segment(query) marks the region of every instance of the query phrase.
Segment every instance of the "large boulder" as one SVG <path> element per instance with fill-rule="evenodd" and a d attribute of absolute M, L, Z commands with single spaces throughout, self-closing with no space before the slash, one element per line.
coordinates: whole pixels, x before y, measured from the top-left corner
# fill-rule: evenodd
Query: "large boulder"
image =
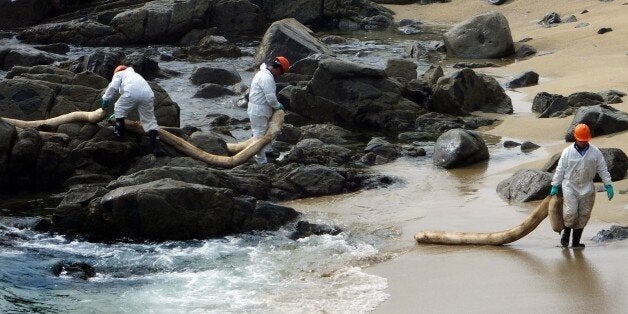
<path fill-rule="evenodd" d="M 448 76 L 439 78 L 434 88 L 434 92 L 431 103 L 428 108 L 432 111 L 457 115 L 478 111 L 508 114 L 513 112 L 512 102 L 510 98 L 495 79 L 487 75 L 477 73 L 470 69 L 465 69 L 455 72 Z"/>
<path fill-rule="evenodd" d="M 285 157 L 285 160 L 289 162 L 296 162 L 302 164 L 319 164 L 329 166 L 336 166 L 344 164 L 350 160 L 351 156 L 351 151 L 347 148 L 332 144 L 326 144 L 317 139 L 304 139 L 296 144 Z"/>
<path fill-rule="evenodd" d="M 27 0 L 13 1 L 5 0 L 0 2 L 0 29 L 9 29 L 31 25 L 38 23 L 50 15 L 52 9 L 51 0 Z"/>
<path fill-rule="evenodd" d="M 466 58 L 497 58 L 511 56 L 514 52 L 514 46 L 511 33 L 507 19 L 500 12 L 492 12 L 477 16 L 456 25 L 444 34 L 444 41 L 447 48 L 447 52 L 455 56 Z"/>
<path fill-rule="evenodd" d="M 21 31 L 18 35 L 19 39 L 27 42 L 36 43 L 56 43 L 61 42 L 82 45 L 100 46 L 107 45 L 113 45 L 130 44 L 129 40 L 124 34 L 113 27 L 91 20 L 78 19 L 65 22 L 61 22 L 38 25 Z"/>
<path fill-rule="evenodd" d="M 230 234 L 262 229 L 275 229 L 298 216 L 297 212 L 290 208 L 264 203 L 254 204 L 243 198 L 234 197 L 232 190 L 209 187 L 204 185 L 187 183 L 170 179 L 162 179 L 143 184 L 117 188 L 102 197 L 92 200 L 87 207 L 75 206 L 62 206 L 58 207 L 53 218 L 53 229 L 62 232 L 84 234 L 96 240 L 113 240 L 125 238 L 135 240 L 182 240 L 224 236 Z"/>
<path fill-rule="evenodd" d="M 321 22 L 323 11 L 321 10 L 324 0 L 294 0 L 290 1 L 280 0 L 264 1 L 263 11 L 268 19 L 272 21 L 275 21 L 287 18 L 293 18 L 303 24 L 311 24 Z"/>
<path fill-rule="evenodd" d="M 314 37 L 311 30 L 292 18 L 288 18 L 273 23 L 267 30 L 258 48 L 254 57 L 254 64 L 260 64 L 266 62 L 271 62 L 276 56 L 283 55 L 292 63 L 305 58 L 313 54 L 332 54 L 327 46 Z"/>
<path fill-rule="evenodd" d="M 263 28 L 267 22 L 267 16 L 265 16 L 259 6 L 261 1 L 235 0 L 218 0 L 209 11 L 210 19 L 209 26 L 216 27 L 220 34 L 240 34 L 259 33 Z M 264 3 L 270 2 L 266 0 Z"/>
<path fill-rule="evenodd" d="M 317 196 L 338 194 L 342 192 L 345 184 L 345 178 L 334 169 L 332 168 L 320 165 L 306 165 L 295 169 L 282 178 L 275 184 L 283 189 L 300 196 Z"/>
<path fill-rule="evenodd" d="M 24 66 L 47 65 L 51 64 L 55 62 L 65 60 L 65 57 L 51 53 L 38 50 L 27 46 L 21 45 L 19 46 L 6 46 L 0 47 L 0 69 L 7 71 L 16 66 Z"/>
<path fill-rule="evenodd" d="M 33 81 L 10 79 L 0 80 L 0 101 L 2 104 L 0 107 L 0 116 L 23 120 L 37 120 L 44 119 L 47 115 L 49 108 L 54 102 L 55 93 L 53 89 L 39 82 Z"/>
<path fill-rule="evenodd" d="M 499 183 L 497 187 L 497 193 L 502 199 L 515 201 L 516 202 L 526 202 L 544 199 L 549 193 L 551 185 L 552 175 L 551 173 L 537 170 L 527 169 L 520 169 L 513 176 Z"/>
<path fill-rule="evenodd" d="M 593 105 L 595 106 L 582 107 L 578 108 L 570 125 L 565 136 L 565 140 L 568 142 L 572 142 L 575 140 L 573 136 L 573 131 L 576 125 L 582 123 L 587 124 L 591 130 L 592 137 L 620 132 L 628 130 L 628 113 L 619 110 L 607 105 Z"/>
<path fill-rule="evenodd" d="M 434 165 L 446 168 L 455 168 L 473 164 L 490 159 L 487 145 L 486 144 L 479 133 L 461 129 L 453 129 L 442 134 L 437 140 L 434 147 L 433 159 Z"/>
<path fill-rule="evenodd" d="M 342 61 L 330 58 L 321 61 L 312 79 L 305 88 L 293 88 L 290 95 L 290 109 L 314 123 L 321 123 L 330 122 L 349 129 L 374 129 L 394 131 L 409 130 L 413 128 L 416 117 L 425 111 L 422 107 L 402 96 L 403 87 L 401 83 L 386 77 L 382 70 L 355 63 Z"/>

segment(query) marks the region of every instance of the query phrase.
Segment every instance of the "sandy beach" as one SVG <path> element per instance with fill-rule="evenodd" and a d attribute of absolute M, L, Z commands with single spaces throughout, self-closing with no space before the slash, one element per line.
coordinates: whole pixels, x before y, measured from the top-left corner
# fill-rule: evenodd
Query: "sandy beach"
<path fill-rule="evenodd" d="M 567 250 L 557 247 L 558 237 L 545 221 L 527 237 L 505 247 L 458 247 L 411 244 L 409 250 L 388 261 L 366 269 L 370 273 L 387 278 L 389 298 L 374 311 L 380 313 L 487 313 L 505 312 L 582 313 L 587 312 L 622 313 L 628 305 L 628 295 L 625 259 L 628 244 L 621 242 L 599 244 L 589 241 L 597 232 L 614 224 L 628 226 L 628 195 L 624 192 L 609 201 L 599 192 L 591 221 L 583 234 L 587 248 L 581 251 Z M 514 41 L 531 38 L 527 43 L 539 50 L 536 56 L 501 67 L 478 70 L 493 75 L 501 82 L 523 71 L 532 70 L 540 74 L 540 84 L 510 92 L 516 106 L 529 106 L 535 95 L 542 91 L 566 96 L 574 92 L 588 91 L 593 92 L 612 89 L 628 92 L 628 6 L 622 1 L 604 2 L 592 0 L 558 1 L 534 0 L 530 1 L 512 0 L 503 5 L 495 6 L 479 0 L 454 0 L 448 3 L 425 5 L 386 5 L 396 13 L 395 20 L 416 19 L 426 23 L 452 25 L 475 15 L 496 10 L 502 12 L 509 21 Z M 485 133 L 521 141 L 528 140 L 541 145 L 543 152 L 525 159 L 516 160 L 496 168 L 491 166 L 481 175 L 467 175 L 464 170 L 453 171 L 459 182 L 445 182 L 435 177 L 428 177 L 433 182 L 428 186 L 420 180 L 410 178 L 407 187 L 382 197 L 392 199 L 412 194 L 412 190 L 433 189 L 433 200 L 400 200 L 388 209 L 405 206 L 411 207 L 390 220 L 403 220 L 400 226 L 403 242 L 412 242 L 413 233 L 420 230 L 495 231 L 507 229 L 520 223 L 535 204 L 505 204 L 494 192 L 497 184 L 520 168 L 539 168 L 554 154 L 565 148 L 564 135 L 573 117 L 540 119 L 528 111 L 500 117 L 504 120 L 498 126 L 485 129 Z M 616 147 L 628 152 L 628 131 L 616 134 L 596 137 L 591 142 L 598 147 Z M 546 28 L 536 23 L 550 12 L 558 12 L 563 18 L 573 14 L 579 21 Z M 467 191 L 455 191 L 458 200 L 452 201 L 450 184 L 473 182 Z M 409 164 L 385 169 L 408 179 Z M 617 191 L 628 191 L 628 179 L 613 183 Z M 617 109 L 628 111 L 627 98 L 624 103 L 612 105 Z M 612 27 L 612 32 L 600 35 L 596 31 L 603 27 Z M 587 27 L 575 28 L 581 22 L 590 23 Z M 429 175 L 418 169 L 418 175 Z"/>

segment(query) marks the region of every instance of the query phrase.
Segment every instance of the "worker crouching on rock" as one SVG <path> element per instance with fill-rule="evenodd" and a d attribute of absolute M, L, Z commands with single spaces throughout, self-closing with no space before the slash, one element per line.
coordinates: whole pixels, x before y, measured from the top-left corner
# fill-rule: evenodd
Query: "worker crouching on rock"
<path fill-rule="evenodd" d="M 590 217 L 595 200 L 595 189 L 593 181 L 597 172 L 604 183 L 609 201 L 613 198 L 614 193 L 610 175 L 604 158 L 600 150 L 589 142 L 591 138 L 590 128 L 585 124 L 578 124 L 575 128 L 573 134 L 576 142 L 563 150 L 553 177 L 550 195 L 557 195 L 561 186 L 563 194 L 563 217 L 565 227 L 560 241 L 562 246 L 567 247 L 569 243 L 570 233 L 573 228 L 572 248 L 583 248 L 586 246 L 580 243 L 583 230 Z"/>
<path fill-rule="evenodd" d="M 272 115 L 273 109 L 280 110 L 284 109 L 282 104 L 278 102 L 276 94 L 276 87 L 275 78 L 285 73 L 290 67 L 289 60 L 282 56 L 275 58 L 271 65 L 262 64 L 259 71 L 255 75 L 251 84 L 247 111 L 250 120 L 252 133 L 254 138 L 260 138 L 267 132 L 269 125 L 269 120 Z M 266 152 L 272 151 L 272 145 L 270 142 L 255 155 L 255 159 L 258 164 L 263 164 L 267 162 Z"/>
<path fill-rule="evenodd" d="M 118 140 L 122 141 L 125 133 L 125 120 L 130 110 L 137 109 L 143 129 L 148 133 L 153 149 L 153 154 L 157 157 L 164 156 L 165 152 L 161 147 L 158 134 L 158 125 L 154 113 L 154 94 L 151 88 L 144 78 L 135 72 L 133 68 L 121 65 L 115 68 L 113 77 L 104 94 L 101 101 L 101 106 L 103 110 L 109 106 L 111 98 L 117 90 L 121 95 L 115 104 L 114 110 L 115 122 L 114 132 Z"/>

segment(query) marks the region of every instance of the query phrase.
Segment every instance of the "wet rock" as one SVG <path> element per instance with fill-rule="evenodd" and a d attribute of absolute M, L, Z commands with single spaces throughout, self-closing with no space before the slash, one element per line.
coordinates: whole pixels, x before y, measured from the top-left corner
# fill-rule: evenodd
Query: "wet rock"
<path fill-rule="evenodd" d="M 43 0 L 28 0 L 24 1 L 4 1 L 0 2 L 0 29 L 9 29 L 36 24 L 49 16 L 52 9 L 51 2 Z"/>
<path fill-rule="evenodd" d="M 222 34 L 258 34 L 269 21 L 260 7 L 261 2 L 257 1 L 252 2 L 245 0 L 231 0 L 229 1 L 219 1 L 213 4 L 212 12 L 211 16 L 206 16 L 210 19 L 209 26 L 214 27 Z M 202 5 L 212 5 L 211 1 L 201 1 Z M 200 11 L 201 14 L 206 11 Z M 263 1 L 267 3 L 269 1 Z"/>
<path fill-rule="evenodd" d="M 17 35 L 18 39 L 32 43 L 53 43 L 62 42 L 80 45 L 93 46 L 114 45 L 129 44 L 129 38 L 112 26 L 102 24 L 96 21 L 83 19 L 78 19 L 69 21 L 37 25 L 23 30 Z"/>
<path fill-rule="evenodd" d="M 402 141 L 410 142 L 421 141 L 435 141 L 441 133 L 437 134 L 436 134 L 429 132 L 404 132 L 398 134 L 398 139 Z"/>
<path fill-rule="evenodd" d="M 327 144 L 345 144 L 349 141 L 345 138 L 352 136 L 351 132 L 341 127 L 331 124 L 309 124 L 299 128 L 299 139 L 317 139 Z"/>
<path fill-rule="evenodd" d="M 194 69 L 191 77 L 191 80 L 194 84 L 199 85 L 206 83 L 211 83 L 223 85 L 232 85 L 241 82 L 241 77 L 234 67 L 223 68 L 199 67 Z"/>
<path fill-rule="evenodd" d="M 341 36 L 333 35 L 329 35 L 321 38 L 321 42 L 328 45 L 333 44 L 342 44 L 347 42 L 347 39 Z"/>
<path fill-rule="evenodd" d="M 522 73 L 521 73 L 516 76 L 507 83 L 506 84 L 507 87 L 512 88 L 517 88 L 530 86 L 538 84 L 539 75 L 535 72 L 531 71 L 527 71 Z"/>
<path fill-rule="evenodd" d="M 56 54 L 63 55 L 64 55 L 69 52 L 70 48 L 69 45 L 62 43 L 52 43 L 54 44 L 42 45 L 34 46 L 34 48 L 40 50 Z"/>
<path fill-rule="evenodd" d="M 510 30 L 507 19 L 500 12 L 493 12 L 474 17 L 456 25 L 443 35 L 445 44 L 447 48 L 448 53 L 459 57 L 470 58 L 497 58 L 509 56 L 514 53 L 514 46 Z"/>
<path fill-rule="evenodd" d="M 330 122 L 348 129 L 370 129 L 374 128 L 399 131 L 411 129 L 418 114 L 423 113 L 424 109 L 415 103 L 401 96 L 403 86 L 398 82 L 386 78 L 383 71 L 360 64 L 332 59 L 327 59 L 321 61 L 312 79 L 305 88 L 292 90 L 290 101 L 291 110 L 305 117 L 314 123 Z"/>
<path fill-rule="evenodd" d="M 523 169 L 519 170 L 509 178 L 500 182 L 497 187 L 497 192 L 500 197 L 505 200 L 519 202 L 526 202 L 544 199 L 549 194 L 551 186 L 552 174 L 548 172 L 541 171 L 530 169 Z"/>
<path fill-rule="evenodd" d="M 628 227 L 625 226 L 613 225 L 610 229 L 606 230 L 602 230 L 598 232 L 596 236 L 592 238 L 593 241 L 598 242 L 605 242 L 615 240 L 623 240 L 628 238 Z"/>
<path fill-rule="evenodd" d="M 596 93 L 588 92 L 575 92 L 577 93 L 570 94 L 567 98 L 567 104 L 571 107 L 579 107 L 599 105 L 604 103 L 604 98 L 600 95 Z"/>
<path fill-rule="evenodd" d="M 115 179 L 115 177 L 111 175 L 91 174 L 82 174 L 76 175 L 70 177 L 61 184 L 66 187 L 80 186 L 89 185 L 95 186 L 96 185 L 105 186 Z"/>
<path fill-rule="evenodd" d="M 206 83 L 201 85 L 199 90 L 194 94 L 193 98 L 212 98 L 219 97 L 227 95 L 236 95 L 233 91 L 221 85 L 212 83 Z"/>
<path fill-rule="evenodd" d="M 136 73 L 140 74 L 144 79 L 148 80 L 152 80 L 160 76 L 160 71 L 159 67 L 158 62 L 150 58 L 150 56 L 146 52 L 142 53 L 138 52 L 129 55 L 125 57 L 121 64 L 132 67 Z"/>
<path fill-rule="evenodd" d="M 227 41 L 225 37 L 209 35 L 201 38 L 198 44 L 191 46 L 179 48 L 175 53 L 179 58 L 184 57 L 194 60 L 200 60 L 220 58 L 236 58 L 242 56 L 243 52 L 234 44 Z"/>
<path fill-rule="evenodd" d="M 432 88 L 434 88 L 439 78 L 443 77 L 444 75 L 443 69 L 438 65 L 430 65 L 430 66 L 422 76 L 423 80 L 427 82 Z"/>
<path fill-rule="evenodd" d="M 288 18 L 273 23 L 267 30 L 258 48 L 253 60 L 254 64 L 258 64 L 265 63 L 270 64 L 275 56 L 283 55 L 292 63 L 317 53 L 330 55 L 332 54 L 328 47 L 320 41 L 314 37 L 311 30 L 292 18 Z"/>
<path fill-rule="evenodd" d="M 72 263 L 61 261 L 52 266 L 52 272 L 53 274 L 58 277 L 62 275 L 66 275 L 74 278 L 86 280 L 95 276 L 96 272 L 95 268 L 87 263 L 81 262 Z"/>
<path fill-rule="evenodd" d="M 534 143 L 528 141 L 524 141 L 521 145 L 521 151 L 524 152 L 530 152 L 540 148 L 540 146 Z"/>
<path fill-rule="evenodd" d="M 65 58 L 59 55 L 54 54 L 34 49 L 28 46 L 4 46 L 0 48 L 0 69 L 7 71 L 16 66 L 25 66 L 48 65 L 58 61 L 63 61 Z"/>
<path fill-rule="evenodd" d="M 296 226 L 296 230 L 290 236 L 291 239 L 295 240 L 312 236 L 313 235 L 326 235 L 324 234 L 332 235 L 336 235 L 340 234 L 343 230 L 336 226 L 331 226 L 327 225 L 317 224 L 310 223 L 306 221 L 299 221 Z"/>
<path fill-rule="evenodd" d="M 477 73 L 470 69 L 464 69 L 455 72 L 448 76 L 440 78 L 434 88 L 434 93 L 431 104 L 428 109 L 432 111 L 457 115 L 464 115 L 474 111 L 492 112 L 497 113 L 508 114 L 513 112 L 512 103 L 510 97 L 506 95 L 503 89 L 495 79 L 489 76 Z"/>
<path fill-rule="evenodd" d="M 226 142 L 222 138 L 203 132 L 195 132 L 189 137 L 189 142 L 202 149 L 202 150 L 215 155 L 228 156 L 228 151 Z"/>
<path fill-rule="evenodd" d="M 607 91 L 603 91 L 596 93 L 601 96 L 604 102 L 604 103 L 609 104 L 623 103 L 622 97 L 626 96 L 626 93 L 620 91 L 614 90 L 605 90 Z"/>
<path fill-rule="evenodd" d="M 628 113 L 616 109 L 608 105 L 593 105 L 595 106 L 582 107 L 578 108 L 570 125 L 566 132 L 565 140 L 568 142 L 574 142 L 573 130 L 577 124 L 583 123 L 588 125 L 591 131 L 593 137 L 624 131 L 628 129 Z"/>
<path fill-rule="evenodd" d="M 403 81 L 410 81 L 417 78 L 417 64 L 409 60 L 401 59 L 389 59 L 386 64 L 385 72 L 388 77 L 392 77 L 400 79 Z"/>
<path fill-rule="evenodd" d="M 336 145 L 330 144 L 326 144 L 317 139 L 304 139 L 295 145 L 285 157 L 285 160 L 289 162 L 296 162 L 307 165 L 312 164 L 316 164 L 334 166 L 341 165 L 347 163 L 351 157 L 351 152 L 349 149 Z"/>
<path fill-rule="evenodd" d="M 338 173 L 335 169 L 321 165 L 308 165 L 304 166 L 300 166 L 287 174 L 285 177 L 278 179 L 278 182 L 274 183 L 276 186 L 295 194 L 299 197 L 330 195 L 339 194 L 343 192 L 345 181 L 345 177 Z"/>
<path fill-rule="evenodd" d="M 597 34 L 603 34 L 613 31 L 613 29 L 609 27 L 603 27 L 605 28 L 600 28 L 597 32 Z"/>
<path fill-rule="evenodd" d="M 394 160 L 400 156 L 400 150 L 398 146 L 390 143 L 381 137 L 373 137 L 368 143 L 364 151 L 367 153 L 371 152 L 379 156 L 382 156 L 390 160 Z"/>
<path fill-rule="evenodd" d="M 446 131 L 453 129 L 464 128 L 465 123 L 462 118 L 450 115 L 437 113 L 433 112 L 430 112 L 419 116 L 415 122 L 416 126 L 416 130 L 420 132 L 424 132 L 430 134 L 437 134 L 436 138 Z"/>
<path fill-rule="evenodd" d="M 445 53 L 447 49 L 443 41 L 419 41 L 409 44 L 404 47 L 404 52 L 410 57 L 420 59 L 434 55 L 440 56 L 440 53 Z"/>
<path fill-rule="evenodd" d="M 72 187 L 65 195 L 59 206 L 71 206 L 73 205 L 86 206 L 92 199 L 103 196 L 111 191 L 101 186 L 97 185 L 81 185 L 83 186 Z"/>
<path fill-rule="evenodd" d="M 519 146 L 521 146 L 521 143 L 515 142 L 516 141 L 506 140 L 508 141 L 504 141 L 503 146 L 506 148 L 511 148 Z"/>
<path fill-rule="evenodd" d="M 87 71 L 92 72 L 104 78 L 108 81 L 112 80 L 114 68 L 123 63 L 125 56 L 122 52 L 115 50 L 98 50 L 87 56 L 80 57 L 71 67 L 72 70 L 77 73 Z"/>
<path fill-rule="evenodd" d="M 560 95 L 554 94 L 550 94 L 546 92 L 539 92 L 535 97 L 533 101 L 532 108 L 532 112 L 539 113 L 539 118 L 545 118 L 554 116 L 555 114 L 563 111 L 569 108 L 566 97 Z"/>
<path fill-rule="evenodd" d="M 519 59 L 527 57 L 533 55 L 537 53 L 537 50 L 533 47 L 529 45 L 525 44 L 523 44 L 518 47 L 515 53 L 515 58 Z"/>
<path fill-rule="evenodd" d="M 383 156 L 378 155 L 372 152 L 368 152 L 360 158 L 360 162 L 365 165 L 371 166 L 376 165 L 381 165 L 391 162 L 393 161 Z"/>
<path fill-rule="evenodd" d="M 421 30 L 416 26 L 412 25 L 408 25 L 406 26 L 402 26 L 397 28 L 398 31 L 403 34 L 408 35 L 413 35 L 421 33 Z"/>
<path fill-rule="evenodd" d="M 92 72 L 86 72 L 88 71 L 75 74 L 72 80 L 72 85 L 80 85 L 100 90 L 106 88 L 109 83 L 106 79 Z"/>
<path fill-rule="evenodd" d="M 433 90 L 429 83 L 424 80 L 414 79 L 405 84 L 404 88 L 402 92 L 402 96 L 412 101 L 417 104 L 422 108 L 428 108 L 433 95 Z"/>
<path fill-rule="evenodd" d="M 434 148 L 433 162 L 437 166 L 445 168 L 455 168 L 469 165 L 484 161 L 489 159 L 489 153 L 486 144 L 478 132 L 459 129 L 455 129 L 446 132 L 439 137 L 436 142 Z"/>

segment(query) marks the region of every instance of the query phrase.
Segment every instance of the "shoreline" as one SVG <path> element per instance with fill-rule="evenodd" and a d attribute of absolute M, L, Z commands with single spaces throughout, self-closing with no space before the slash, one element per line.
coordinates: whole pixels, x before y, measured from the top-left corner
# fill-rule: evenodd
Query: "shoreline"
<path fill-rule="evenodd" d="M 600 230 L 615 224 L 628 225 L 628 194 L 618 191 L 628 191 L 628 179 L 613 182 L 616 194 L 610 203 L 599 193 L 590 221 L 582 236 L 588 248 L 582 251 L 557 249 L 558 236 L 551 229 L 547 220 L 528 236 L 507 246 L 485 247 L 418 245 L 388 261 L 370 266 L 364 271 L 387 279 L 389 298 L 374 309 L 376 313 L 439 312 L 493 312 L 510 311 L 521 312 L 538 311 L 558 313 L 571 311 L 620 312 L 627 306 L 625 284 L 628 280 L 625 275 L 612 280 L 621 268 L 623 254 L 628 246 L 627 242 L 591 243 L 590 238 Z M 451 25 L 479 14 L 497 10 L 507 17 L 515 42 L 528 37 L 533 39 L 526 43 L 539 50 L 537 55 L 500 67 L 473 70 L 497 77 L 500 82 L 523 71 L 532 70 L 540 74 L 540 84 L 513 91 L 524 94 L 512 101 L 530 105 L 535 95 L 542 91 L 566 96 L 575 92 L 596 92 L 611 89 L 627 92 L 628 77 L 620 75 L 628 70 L 628 7 L 621 3 L 580 0 L 558 3 L 539 0 L 525 1 L 512 0 L 498 7 L 478 0 L 454 0 L 448 3 L 397 5 L 383 5 L 395 12 L 395 21 L 410 17 L 424 22 Z M 574 117 L 539 119 L 532 113 L 517 113 L 500 117 L 504 120 L 496 126 L 481 130 L 487 134 L 537 143 L 548 154 L 547 158 L 534 158 L 485 176 L 491 178 L 478 184 L 475 197 L 491 199 L 463 204 L 465 217 L 452 217 L 451 225 L 441 225 L 448 219 L 425 217 L 402 223 L 400 241 L 406 243 L 416 231 L 433 229 L 466 231 L 494 229 L 496 225 L 512 227 L 521 222 L 527 213 L 512 213 L 531 204 L 507 204 L 495 200 L 496 196 L 489 196 L 499 181 L 522 168 L 538 169 L 554 154 L 559 152 L 569 144 L 564 141 L 564 133 Z M 628 153 L 628 131 L 593 138 L 591 142 L 598 147 L 616 147 Z M 558 12 L 563 18 L 573 13 L 579 22 L 562 24 L 548 29 L 535 23 L 551 12 Z M 574 285 L 579 282 L 587 282 L 586 287 L 572 291 L 560 284 Z M 624 103 L 611 105 L 617 109 L 628 112 L 628 97 L 623 97 Z M 600 27 L 612 27 L 614 31 L 601 35 L 596 33 Z M 588 27 L 574 28 L 580 22 L 590 23 Z M 514 307 L 525 300 L 532 301 L 526 305 Z M 569 273 L 576 266 L 582 273 Z M 502 212 L 487 207 L 501 207 Z M 475 212 L 481 209 L 486 211 L 482 215 Z M 550 285 L 547 277 L 555 277 Z"/>

